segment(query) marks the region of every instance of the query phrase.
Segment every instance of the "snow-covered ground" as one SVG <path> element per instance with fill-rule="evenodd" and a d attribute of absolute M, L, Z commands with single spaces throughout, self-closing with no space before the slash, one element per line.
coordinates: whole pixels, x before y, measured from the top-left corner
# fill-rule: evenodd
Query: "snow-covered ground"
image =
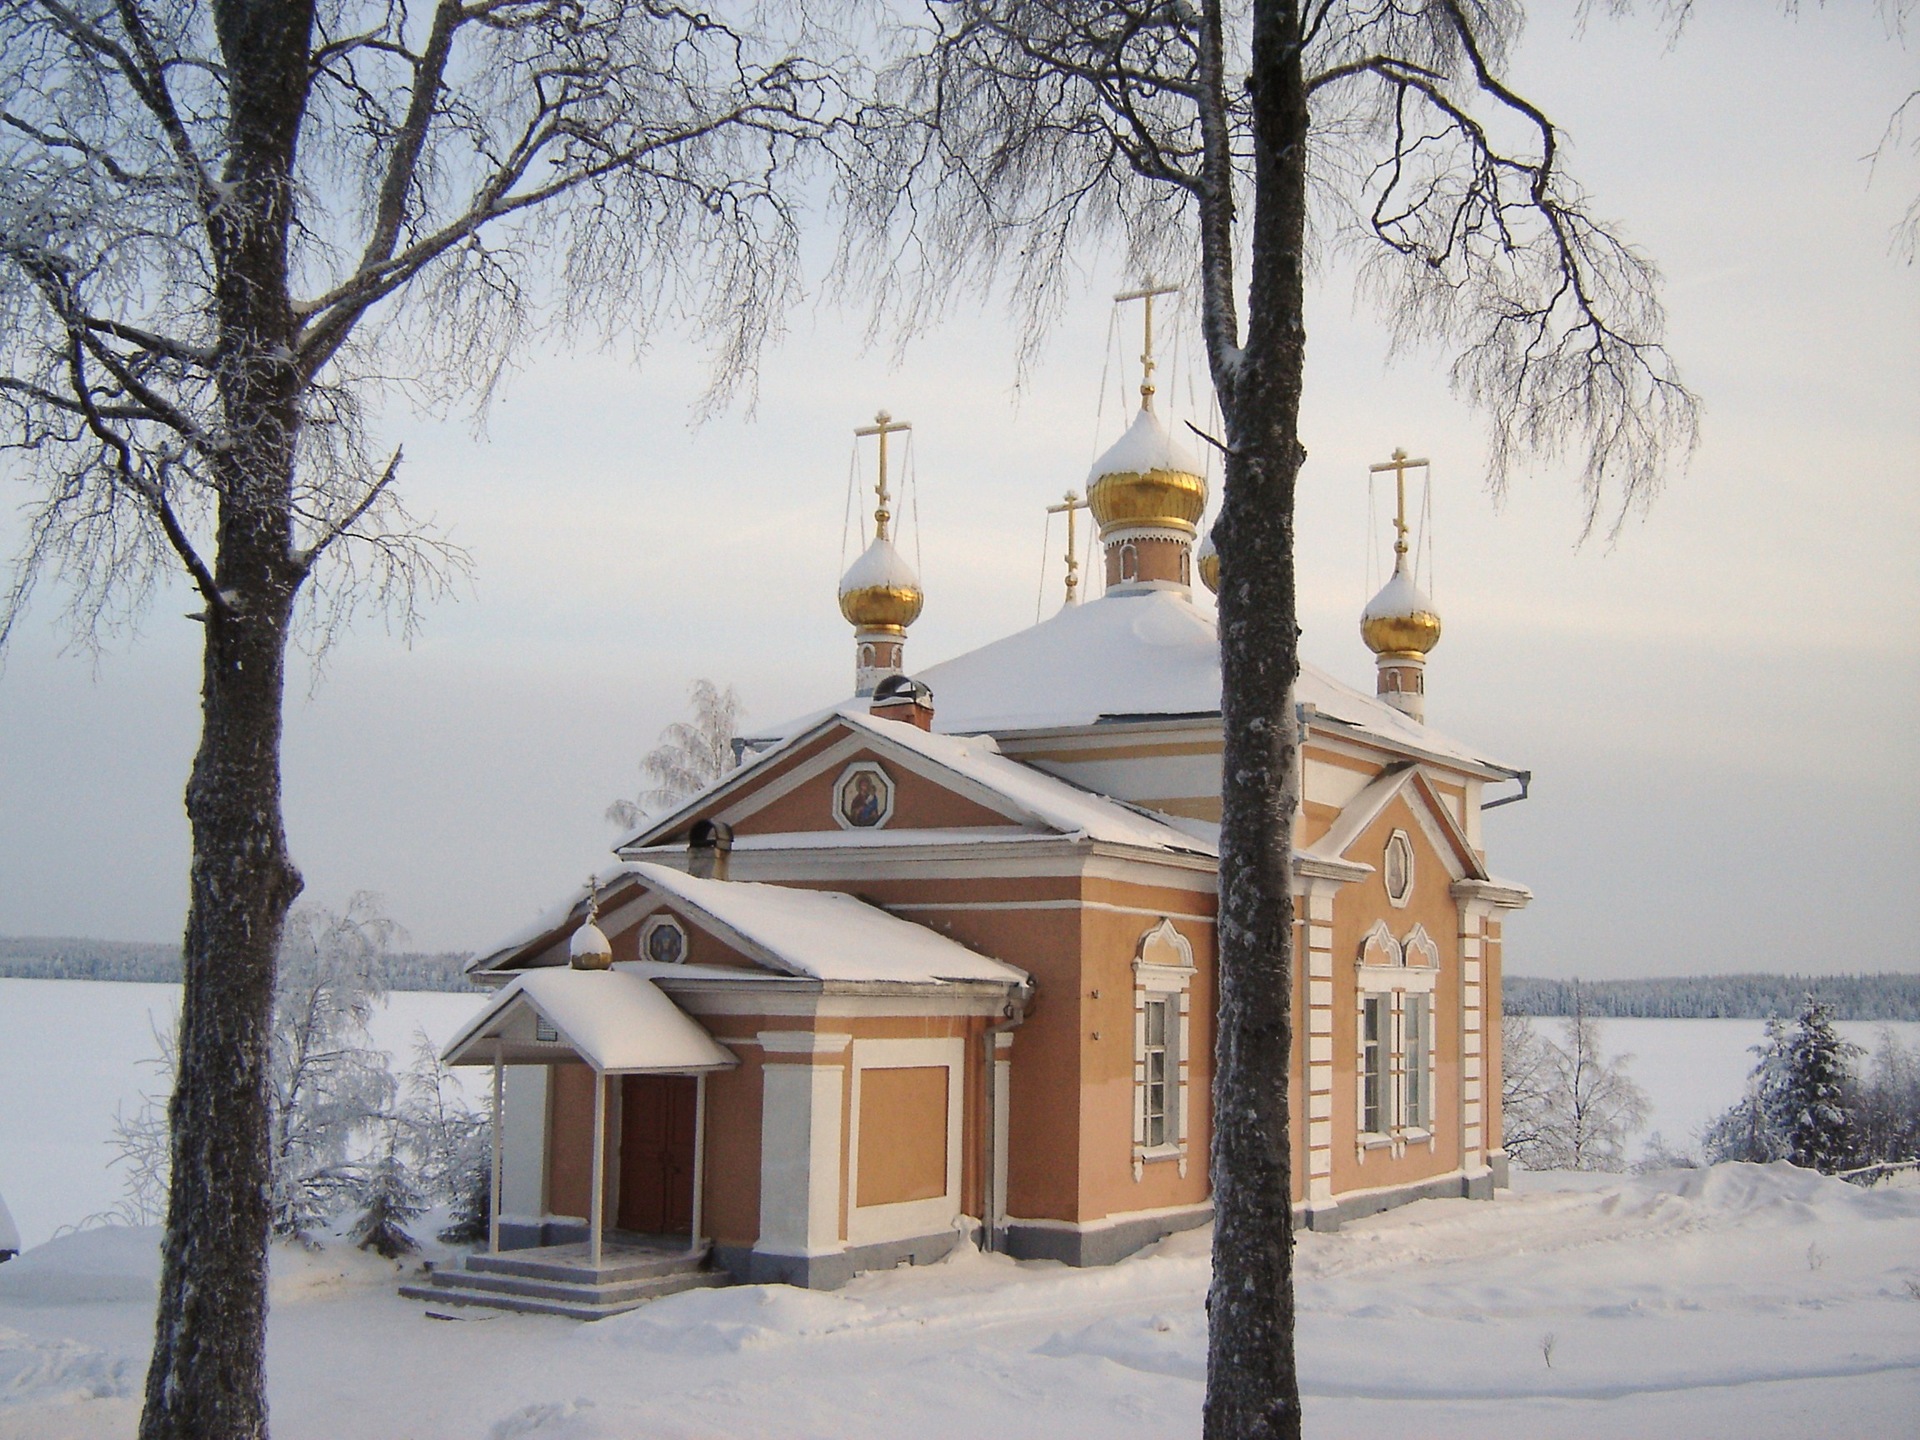
<path fill-rule="evenodd" d="M 1729 1166 L 1643 1177 L 1525 1175 L 1494 1203 L 1428 1201 L 1327 1234 L 1300 1236 L 1300 1356 L 1312 1435 L 1876 1437 L 1909 1431 L 1920 1400 L 1920 1188 L 1868 1192 L 1783 1167 Z M 1101 1437 L 1198 1435 L 1205 1350 L 1206 1233 L 1200 1232 L 1113 1268 L 1088 1272 L 967 1254 L 941 1266 L 869 1276 L 832 1295 L 761 1286 L 690 1293 L 599 1324 L 497 1314 L 443 1322 L 395 1294 L 396 1268 L 343 1247 L 276 1252 L 269 1363 L 276 1436 L 574 1440 L 620 1437 Z M 49 1237 L 117 1198 L 104 1142 L 113 1111 L 153 1082 L 138 1065 L 176 1002 L 172 987 L 0 980 L 0 1183 L 31 1249 L 0 1268 L 0 1440 L 131 1436 L 151 1329 L 155 1232 L 99 1228 Z M 1670 1141 L 1738 1095 L 1757 1022 L 1605 1021 L 1606 1048 L 1629 1051 Z M 380 1018 L 379 1039 L 404 1060 L 416 1025 L 444 1040 L 478 1003 L 475 996 L 401 995 Z"/>
<path fill-rule="evenodd" d="M 1432 1200 L 1299 1242 L 1300 1361 L 1311 1435 L 1488 1436 L 1881 1437 L 1909 1432 L 1920 1394 L 1920 1189 L 1866 1192 L 1787 1167 L 1728 1166 L 1642 1178 L 1532 1177 L 1494 1203 Z M 276 1253 L 269 1368 L 275 1433 L 283 1439 L 613 1440 L 617 1437 L 1034 1437 L 1045 1440 L 1197 1436 L 1205 1357 L 1206 1234 L 1193 1233 L 1113 1268 L 1088 1271 L 967 1254 L 940 1266 L 868 1276 L 831 1295 L 767 1286 L 686 1293 L 598 1324 L 508 1314 L 446 1323 L 394 1294 L 394 1268 L 349 1250 Z M 101 1440 L 133 1434 L 150 1320 L 154 1231 L 89 1230 L 54 1241 L 0 1269 L 0 1440 Z"/>

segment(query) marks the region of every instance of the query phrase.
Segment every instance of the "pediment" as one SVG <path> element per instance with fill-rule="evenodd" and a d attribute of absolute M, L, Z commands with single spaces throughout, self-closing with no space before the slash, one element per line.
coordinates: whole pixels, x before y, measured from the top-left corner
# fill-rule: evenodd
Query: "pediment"
<path fill-rule="evenodd" d="M 1451 810 L 1419 765 L 1410 763 L 1388 767 L 1348 802 L 1323 837 L 1306 852 L 1314 857 L 1372 863 L 1371 857 L 1356 852 L 1373 826 L 1396 800 L 1402 800 L 1429 844 L 1440 855 L 1452 881 L 1487 878 L 1483 864 Z"/>

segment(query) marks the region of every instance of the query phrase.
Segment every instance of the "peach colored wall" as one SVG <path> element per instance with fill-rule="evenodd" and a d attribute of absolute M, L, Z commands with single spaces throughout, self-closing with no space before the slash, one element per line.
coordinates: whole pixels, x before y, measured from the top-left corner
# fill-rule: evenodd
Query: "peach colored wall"
<path fill-rule="evenodd" d="M 552 1066 L 547 1193 L 548 1213 L 586 1218 L 590 1215 L 594 1073 L 587 1065 L 575 1063 Z M 615 1160 L 618 1152 L 617 1118 L 614 1105 L 609 1103 L 605 1138 L 606 1168 L 603 1177 L 607 1221 L 610 1225 L 617 1180 Z"/>
<path fill-rule="evenodd" d="M 876 1068 L 862 1074 L 858 1132 L 870 1140 L 863 1149 L 854 1202 L 861 1207 L 934 1198 L 946 1193 L 948 1136 L 948 1069 L 943 1066 Z M 886 1145 L 872 1144 L 872 1138 L 888 1136 Z"/>
<path fill-rule="evenodd" d="M 1461 998 L 1458 937 L 1459 907 L 1449 892 L 1451 879 L 1440 854 L 1431 846 L 1404 793 L 1396 797 L 1345 853 L 1375 866 L 1375 874 L 1340 888 L 1334 905 L 1334 1067 L 1332 1174 L 1334 1193 L 1410 1183 L 1457 1169 L 1462 1164 L 1459 1103 Z M 1355 1146 L 1359 1130 L 1356 1095 L 1359 1012 L 1355 964 L 1362 940 L 1376 918 L 1384 918 L 1396 939 L 1403 939 L 1416 923 L 1422 924 L 1440 953 L 1440 970 L 1434 993 L 1433 1144 L 1409 1145 L 1398 1161 L 1385 1148 L 1367 1151 L 1364 1161 L 1356 1158 Z M 1408 906 L 1396 909 L 1387 901 L 1382 862 L 1386 843 L 1396 828 L 1408 834 L 1415 854 L 1415 886 Z"/>

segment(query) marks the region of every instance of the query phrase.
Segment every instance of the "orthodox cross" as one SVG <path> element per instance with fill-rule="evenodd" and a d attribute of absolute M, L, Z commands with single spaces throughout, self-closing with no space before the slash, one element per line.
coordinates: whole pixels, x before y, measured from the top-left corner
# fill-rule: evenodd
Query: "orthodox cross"
<path fill-rule="evenodd" d="M 887 527 L 890 519 L 888 481 L 888 435 L 911 430 L 910 422 L 895 422 L 884 408 L 875 415 L 875 425 L 856 428 L 854 432 L 857 438 L 877 436 L 879 442 L 876 521 L 876 539 L 887 539 Z"/>
<path fill-rule="evenodd" d="M 1079 496 L 1077 492 L 1069 490 L 1065 495 L 1062 503 L 1046 507 L 1048 515 L 1065 512 L 1067 533 L 1065 604 L 1071 606 L 1077 604 L 1078 572 L 1079 565 L 1075 535 L 1075 515 L 1077 511 L 1089 508 L 1089 502 Z"/>
<path fill-rule="evenodd" d="M 1406 495 L 1405 478 L 1407 469 L 1428 467 L 1430 463 L 1427 459 L 1411 459 L 1403 448 L 1396 448 L 1390 461 L 1370 465 L 1370 473 L 1381 473 L 1392 469 L 1396 476 L 1396 510 L 1394 523 L 1396 531 L 1394 550 L 1397 558 L 1404 557 L 1408 551 L 1406 538 L 1409 528 L 1406 519 Z"/>
<path fill-rule="evenodd" d="M 1169 285 L 1156 285 L 1150 277 L 1142 287 L 1116 294 L 1114 300 L 1116 304 L 1139 300 L 1144 301 L 1144 340 L 1141 358 L 1143 369 L 1141 392 L 1143 408 L 1150 410 L 1155 389 L 1152 379 L 1156 366 L 1153 356 L 1153 304 L 1155 296 L 1179 294 L 1181 287 Z"/>

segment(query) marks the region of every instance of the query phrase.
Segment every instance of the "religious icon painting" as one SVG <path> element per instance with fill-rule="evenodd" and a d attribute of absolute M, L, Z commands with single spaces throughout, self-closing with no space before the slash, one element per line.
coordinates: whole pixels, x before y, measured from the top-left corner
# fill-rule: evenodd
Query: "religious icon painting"
<path fill-rule="evenodd" d="M 834 818 L 843 828 L 871 829 L 883 827 L 892 816 L 894 807 L 894 784 L 888 773 L 877 762 L 859 761 L 851 764 L 842 772 L 834 787 Z"/>
<path fill-rule="evenodd" d="M 675 917 L 662 914 L 649 920 L 641 935 L 641 951 L 643 958 L 660 964 L 679 964 L 685 961 L 688 949 L 687 934 Z"/>

